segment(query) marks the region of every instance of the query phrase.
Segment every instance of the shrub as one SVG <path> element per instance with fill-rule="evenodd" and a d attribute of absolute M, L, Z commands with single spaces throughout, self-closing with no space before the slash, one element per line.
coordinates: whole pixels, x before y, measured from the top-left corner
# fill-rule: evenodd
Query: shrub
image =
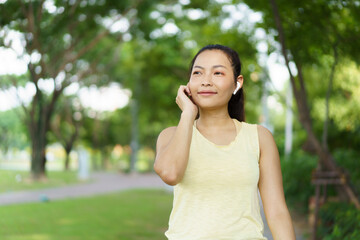
<path fill-rule="evenodd" d="M 300 205 L 303 211 L 307 211 L 308 204 L 308 200 L 315 192 L 314 187 L 311 183 L 311 176 L 312 172 L 316 167 L 317 161 L 317 157 L 308 154 L 301 150 L 294 152 L 286 158 L 281 156 L 281 164 L 283 179 L 284 191 L 287 202 L 291 205 Z"/>
<path fill-rule="evenodd" d="M 357 239 L 360 235 L 360 210 L 357 210 L 353 204 L 343 203 L 338 203 L 330 202 L 323 205 L 320 209 L 319 213 L 320 225 L 317 232 L 320 239 L 329 240 L 353 240 Z"/>
<path fill-rule="evenodd" d="M 339 149 L 333 152 L 334 156 L 334 157 L 338 165 L 344 169 L 349 174 L 351 183 L 355 188 L 359 197 L 360 193 L 360 160 L 359 162 L 360 157 L 360 153 L 352 149 Z"/>

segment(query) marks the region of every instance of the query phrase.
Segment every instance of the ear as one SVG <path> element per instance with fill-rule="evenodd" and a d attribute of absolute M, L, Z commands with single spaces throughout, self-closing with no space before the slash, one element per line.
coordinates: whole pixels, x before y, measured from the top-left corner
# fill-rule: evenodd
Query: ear
<path fill-rule="evenodd" d="M 236 82 L 236 88 L 234 92 L 233 93 L 234 96 L 242 86 L 243 84 L 243 76 L 241 75 L 239 75 Z"/>
<path fill-rule="evenodd" d="M 237 78 L 237 82 L 241 83 L 240 84 L 240 89 L 243 85 L 243 80 L 244 82 L 243 75 L 239 75 Z"/>

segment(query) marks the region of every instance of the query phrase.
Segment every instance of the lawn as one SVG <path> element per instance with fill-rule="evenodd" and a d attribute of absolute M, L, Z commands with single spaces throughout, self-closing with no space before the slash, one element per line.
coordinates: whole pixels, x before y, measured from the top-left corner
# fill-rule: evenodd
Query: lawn
<path fill-rule="evenodd" d="M 30 173 L 27 171 L 0 170 L 0 193 L 21 190 L 26 190 L 43 188 L 64 186 L 69 184 L 78 182 L 77 176 L 77 172 L 71 171 L 47 171 L 48 180 L 39 182 L 34 182 L 30 181 Z"/>
<path fill-rule="evenodd" d="M 138 189 L 134 190 L 129 190 L 118 193 L 88 198 L 84 198 L 72 200 L 66 200 L 43 203 L 36 203 L 5 206 L 0 207 L 0 235 L 2 240 L 116 240 L 167 240 L 163 233 L 167 230 L 168 219 L 171 211 L 172 203 L 172 194 L 160 189 Z"/>

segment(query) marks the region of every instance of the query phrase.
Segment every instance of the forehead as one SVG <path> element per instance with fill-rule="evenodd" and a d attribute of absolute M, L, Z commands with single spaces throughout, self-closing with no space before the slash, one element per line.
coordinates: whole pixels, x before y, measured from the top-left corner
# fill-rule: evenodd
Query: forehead
<path fill-rule="evenodd" d="M 231 70 L 231 64 L 226 54 L 220 50 L 205 50 L 205 51 L 199 54 L 196 59 L 194 63 L 194 65 L 205 67 L 211 67 L 215 65 L 223 65 L 230 68 Z"/>

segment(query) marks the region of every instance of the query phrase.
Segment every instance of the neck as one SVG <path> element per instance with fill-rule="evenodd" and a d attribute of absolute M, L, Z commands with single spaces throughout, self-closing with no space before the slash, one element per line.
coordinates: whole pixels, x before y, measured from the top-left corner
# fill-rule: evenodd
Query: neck
<path fill-rule="evenodd" d="M 228 112 L 227 108 L 218 109 L 214 110 L 205 110 L 200 108 L 199 110 L 200 116 L 198 120 L 197 121 L 198 125 L 200 125 L 206 128 L 214 128 L 226 126 L 229 121 L 231 118 Z"/>

